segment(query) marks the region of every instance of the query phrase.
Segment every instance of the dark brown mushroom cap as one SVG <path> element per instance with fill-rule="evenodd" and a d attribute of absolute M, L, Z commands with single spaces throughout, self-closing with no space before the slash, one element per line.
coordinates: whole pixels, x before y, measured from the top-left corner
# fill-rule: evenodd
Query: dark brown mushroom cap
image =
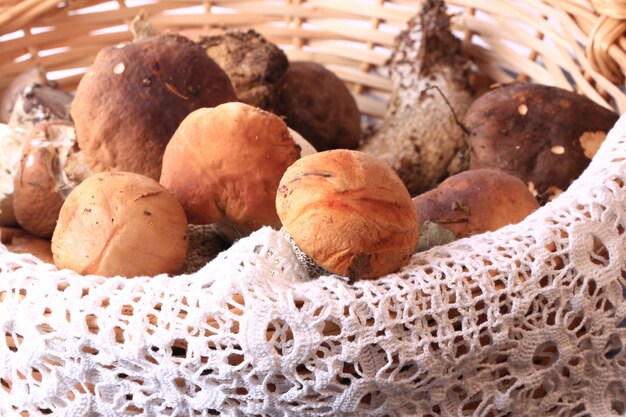
<path fill-rule="evenodd" d="M 76 127 L 79 144 L 88 162 L 96 171 L 119 170 L 137 172 L 158 180 L 160 175 L 162 156 L 168 142 L 182 120 L 191 112 L 201 107 L 213 107 L 222 103 L 236 100 L 235 92 L 227 75 L 206 53 L 202 47 L 182 36 L 167 34 L 152 37 L 116 47 L 108 47 L 100 51 L 92 65 L 79 84 L 71 111 Z"/>
<path fill-rule="evenodd" d="M 360 112 L 354 98 L 342 80 L 321 65 L 313 62 L 291 62 L 279 86 L 277 103 L 274 112 L 284 117 L 288 126 L 301 134 L 319 151 L 334 149 L 355 149 L 359 144 L 361 137 L 361 129 Z"/>
<path fill-rule="evenodd" d="M 565 190 L 574 179 L 578 178 L 589 163 L 592 155 L 588 145 L 602 140 L 618 119 L 618 115 L 581 95 L 558 88 L 535 84 L 519 83 L 498 88 L 485 94 L 476 100 L 467 112 L 464 123 L 470 131 L 471 152 L 470 157 L 470 169 L 487 168 L 499 169 L 520 178 L 536 191 L 543 200 L 558 190 Z"/>

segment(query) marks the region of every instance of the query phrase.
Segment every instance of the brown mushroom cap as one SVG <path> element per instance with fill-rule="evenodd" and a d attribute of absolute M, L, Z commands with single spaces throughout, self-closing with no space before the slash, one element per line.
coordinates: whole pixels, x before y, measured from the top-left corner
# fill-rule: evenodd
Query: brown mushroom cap
<path fill-rule="evenodd" d="M 471 152 L 470 157 L 470 169 L 486 168 L 499 169 L 520 178 L 536 191 L 543 200 L 547 200 L 554 191 L 567 189 L 572 181 L 577 178 L 588 165 L 593 153 L 585 149 L 590 139 L 603 139 L 618 119 L 618 115 L 602 107 L 584 96 L 558 88 L 541 85 L 519 83 L 497 88 L 476 99 L 465 116 L 464 123 L 470 131 Z"/>
<path fill-rule="evenodd" d="M 361 138 L 361 115 L 354 98 L 341 79 L 321 65 L 313 62 L 291 62 L 279 85 L 275 113 L 285 117 L 287 124 L 302 135 L 319 151 L 342 148 L 347 149 L 353 149 L 358 146 Z"/>
<path fill-rule="evenodd" d="M 17 221 L 22 228 L 37 237 L 48 238 L 52 236 L 61 207 L 72 188 L 90 173 L 88 166 L 82 173 L 85 177 L 69 179 L 64 170 L 68 160 L 77 153 L 75 146 L 76 138 L 73 125 L 66 121 L 56 120 L 42 123 L 33 130 L 30 141 L 23 150 L 19 168 L 14 179 L 14 192 L 13 203 L 14 213 Z"/>
<path fill-rule="evenodd" d="M 509 224 L 515 224 L 521 221 L 538 208 L 539 204 L 524 182 L 518 178 L 502 171 L 489 169 L 478 169 L 463 172 L 450 177 L 441 183 L 437 188 L 417 196 L 413 200 L 417 213 L 421 221 L 431 221 L 452 231 L 457 238 L 461 238 L 496 230 Z"/>
<path fill-rule="evenodd" d="M 71 111 L 76 127 L 79 144 L 88 162 L 96 171 L 121 170 L 136 172 L 158 179 L 160 175 L 162 156 L 167 143 L 183 119 L 194 110 L 237 100 L 229 78 L 214 61 L 209 58 L 202 47 L 182 36 L 169 34 L 151 37 L 117 47 L 108 47 L 99 52 L 94 62 L 79 84 Z"/>
<path fill-rule="evenodd" d="M 188 244 L 188 224 L 182 207 L 170 193 L 153 179 L 139 174 L 126 172 L 97 173 L 84 181 L 72 191 L 62 207 L 52 241 L 52 249 L 55 265 L 60 268 L 69 268 L 81 274 L 95 274 L 105 276 L 152 276 L 163 273 L 177 273 L 182 267 L 186 259 Z"/>
<path fill-rule="evenodd" d="M 276 115 L 242 103 L 226 103 L 214 108 L 200 109 L 190 114 L 181 124 L 168 145 L 163 160 L 163 168 L 160 182 L 173 193 L 183 206 L 191 224 L 207 224 L 226 219 L 251 231 L 266 225 L 279 227 L 280 223 L 276 213 L 275 202 L 276 191 L 281 177 L 287 168 L 300 157 L 300 148 L 291 136 L 285 123 Z"/>
<path fill-rule="evenodd" d="M 407 189 L 394 171 L 383 162 L 362 152 L 346 150 L 333 150 L 314 154 L 303 158 L 293 164 L 285 173 L 281 181 L 276 200 L 277 210 L 284 227 L 299 249 L 328 271 L 354 279 L 375 278 L 395 271 L 407 262 L 416 249 L 419 233 L 418 218 Z"/>
<path fill-rule="evenodd" d="M 199 43 L 205 48 L 209 56 L 229 75 L 238 97 L 241 102 L 270 111 L 275 105 L 277 87 L 289 64 L 287 57 L 283 51 L 254 30 L 243 31 L 239 30 L 233 30 L 223 34 L 202 38 Z"/>

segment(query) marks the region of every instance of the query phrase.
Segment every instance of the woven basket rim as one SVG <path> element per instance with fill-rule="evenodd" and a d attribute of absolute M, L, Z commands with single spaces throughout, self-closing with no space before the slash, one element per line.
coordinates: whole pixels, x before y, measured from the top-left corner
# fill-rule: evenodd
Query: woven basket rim
<path fill-rule="evenodd" d="M 126 25 L 141 9 L 146 12 L 157 28 L 169 28 L 194 36 L 201 32 L 251 27 L 285 48 L 290 59 L 316 61 L 328 66 L 349 84 L 363 112 L 379 117 L 383 114 L 390 86 L 381 72 L 397 34 L 414 13 L 420 1 L 398 0 L 379 3 L 366 0 L 331 1 L 327 0 L 243 1 L 162 1 L 136 7 L 136 0 L 113 2 L 103 0 L 55 1 L 23 0 L 5 0 L 0 3 L 0 63 L 0 91 L 19 72 L 37 63 L 58 76 L 58 70 L 85 69 L 101 47 L 130 39 L 130 32 L 119 32 L 120 25 Z M 626 97 L 622 84 L 626 70 L 626 37 L 620 20 L 609 16 L 621 16 L 621 6 L 616 2 L 593 0 L 532 0 L 512 1 L 448 0 L 455 30 L 463 40 L 464 49 L 483 72 L 498 83 L 527 80 L 574 90 L 609 108 L 622 112 L 626 111 Z M 61 86 L 74 87 L 83 72 L 70 71 L 59 80 Z M 102 11 L 97 6 L 108 5 L 118 8 Z M 346 20 L 359 25 L 344 28 Z M 168 14 L 182 9 L 184 13 Z M 108 31 L 115 25 L 118 31 Z"/>

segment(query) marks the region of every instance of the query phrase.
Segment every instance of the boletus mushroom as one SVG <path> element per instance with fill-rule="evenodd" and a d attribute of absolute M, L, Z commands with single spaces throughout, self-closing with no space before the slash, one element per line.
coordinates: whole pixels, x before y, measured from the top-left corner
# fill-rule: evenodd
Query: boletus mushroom
<path fill-rule="evenodd" d="M 219 222 L 225 239 L 232 241 L 266 225 L 279 228 L 280 224 L 274 203 L 279 181 L 286 169 L 301 156 L 301 150 L 292 137 L 287 126 L 281 118 L 271 113 L 243 103 L 226 103 L 216 107 L 196 110 L 184 119 L 167 146 L 163 159 L 163 166 L 160 181 L 180 201 L 191 224 L 209 224 Z"/>
<path fill-rule="evenodd" d="M 409 21 L 407 29 L 400 34 L 390 60 L 389 67 L 392 91 L 382 125 L 367 138 L 359 149 L 385 161 L 397 172 L 413 197 L 433 188 L 448 175 L 449 165 L 456 163 L 455 156 L 465 143 L 465 134 L 455 118 L 462 118 L 474 98 L 469 80 L 468 61 L 461 50 L 461 42 L 451 33 L 450 20 L 443 0 L 425 0 L 418 14 Z"/>
<path fill-rule="evenodd" d="M 487 168 L 498 169 L 521 178 L 544 204 L 568 188 L 572 181 L 579 177 L 618 118 L 616 113 L 597 104 L 585 96 L 556 87 L 527 83 L 517 83 L 497 88 L 483 95 L 474 102 L 465 116 L 464 123 L 470 132 L 469 141 L 470 145 L 469 164 L 470 169 Z"/>
<path fill-rule="evenodd" d="M 33 84 L 24 88 L 18 96 L 15 105 L 8 121 L 8 125 L 14 128 L 18 128 L 30 133 L 41 123 L 53 120 L 63 120 L 70 121 L 70 109 L 73 98 L 72 94 L 52 86 L 44 84 Z"/>
<path fill-rule="evenodd" d="M 318 153 L 302 158 L 288 168 L 281 180 L 276 199 L 277 211 L 284 228 L 295 245 L 296 252 L 311 275 L 323 273 L 332 273 L 345 276 L 352 280 L 376 278 L 395 271 L 407 263 L 415 251 L 419 234 L 418 216 L 406 187 L 392 169 L 382 161 L 364 153 L 351 150 L 333 150 Z"/>
<path fill-rule="evenodd" d="M 23 149 L 19 167 L 14 179 L 14 190 L 13 207 L 16 219 L 22 228 L 37 237 L 50 238 L 54 230 L 61 206 L 72 189 L 90 175 L 92 171 L 83 159 L 76 145 L 76 135 L 72 124 L 66 121 L 56 120 L 43 123 L 33 130 L 30 140 Z"/>
<path fill-rule="evenodd" d="M 205 107 L 213 107 L 222 103 L 238 100 L 227 74 L 209 57 L 201 46 L 180 35 L 165 34 L 142 38 L 130 43 L 105 48 L 99 52 L 94 62 L 79 83 L 70 113 L 76 125 L 78 141 L 87 161 L 96 171 L 117 170 L 137 172 L 158 179 L 160 175 L 163 153 L 168 142 L 184 118 L 194 110 Z"/>
<path fill-rule="evenodd" d="M 69 268 L 81 274 L 93 274 L 110 277 L 115 276 L 133 277 L 138 276 L 152 276 L 165 273 L 172 274 L 179 272 L 186 260 L 188 245 L 188 223 L 183 209 L 170 192 L 153 179 L 139 174 L 126 172 L 112 172 L 93 174 L 74 189 L 63 204 L 52 239 L 52 252 L 55 265 L 59 268 Z"/>
<path fill-rule="evenodd" d="M 361 115 L 354 97 L 341 79 L 319 63 L 296 61 L 290 63 L 277 88 L 277 98 L 273 111 L 284 117 L 289 127 L 299 132 L 319 151 L 334 149 L 356 149 L 361 139 Z"/>
<path fill-rule="evenodd" d="M 44 84 L 48 83 L 45 72 L 39 65 L 37 65 L 17 75 L 5 89 L 0 100 L 0 123 L 8 124 L 19 96 L 25 88 L 34 84 Z"/>
<path fill-rule="evenodd" d="M 270 111 L 274 108 L 277 97 L 277 90 L 279 82 L 283 77 L 289 65 L 287 57 L 279 47 L 268 41 L 264 37 L 254 30 L 232 30 L 219 35 L 210 36 L 201 38 L 199 42 L 209 55 L 229 76 L 239 100 L 244 103 Z"/>
<path fill-rule="evenodd" d="M 510 224 L 515 224 L 521 221 L 538 208 L 539 204 L 524 182 L 518 178 L 502 171 L 490 169 L 479 169 L 465 171 L 447 178 L 436 188 L 412 199 L 418 216 L 422 222 L 431 222 L 452 232 L 455 238 L 463 238 L 489 231 L 493 231 Z M 426 247 L 432 246 L 428 242 L 424 242 Z"/>

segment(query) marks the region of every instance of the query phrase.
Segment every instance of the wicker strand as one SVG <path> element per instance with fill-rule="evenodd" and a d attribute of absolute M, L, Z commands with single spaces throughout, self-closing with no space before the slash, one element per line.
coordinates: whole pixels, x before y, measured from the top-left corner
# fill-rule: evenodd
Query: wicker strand
<path fill-rule="evenodd" d="M 605 76 L 614 83 L 622 83 L 626 72 L 626 63 L 624 63 L 624 50 L 625 44 L 621 41 L 626 30 L 626 3 L 620 0 L 591 0 L 591 4 L 596 14 L 600 16 L 595 22 L 589 34 L 586 51 L 588 57 L 593 68 Z"/>
<path fill-rule="evenodd" d="M 16 30 L 26 26 L 31 22 L 39 17 L 44 15 L 55 8 L 59 2 L 58 0 L 25 0 L 0 15 L 0 27 L 8 27 L 9 31 Z"/>
<path fill-rule="evenodd" d="M 621 66 L 614 60 L 610 51 L 614 46 L 616 42 L 626 31 L 626 22 L 604 16 L 599 19 L 589 35 L 586 51 L 592 66 L 614 83 L 621 83 L 624 78 L 623 72 L 626 68 L 623 63 Z M 615 54 L 619 51 L 614 50 Z"/>
<path fill-rule="evenodd" d="M 375 30 L 379 29 L 380 25 L 384 21 L 378 17 L 374 17 L 370 19 L 370 27 Z M 364 73 L 369 73 L 373 68 L 372 63 L 368 62 L 363 62 L 360 66 L 360 70 Z M 365 92 L 365 87 L 361 84 L 357 83 L 352 88 L 356 95 L 361 95 Z M 366 42 L 366 47 L 368 51 L 373 51 L 378 44 L 372 41 Z M 378 0 L 376 5 L 382 6 L 385 0 Z"/>
<path fill-rule="evenodd" d="M 213 7 L 213 5 L 212 1 L 208 0 L 204 0 L 203 2 L 203 6 L 205 14 L 211 14 L 212 9 Z M 211 28 L 211 26 L 207 24 L 206 24 L 203 27 L 203 29 L 207 34 Z"/>
<path fill-rule="evenodd" d="M 626 3 L 622 0 L 590 0 L 596 12 L 602 15 L 611 17 L 618 20 L 626 20 Z"/>

